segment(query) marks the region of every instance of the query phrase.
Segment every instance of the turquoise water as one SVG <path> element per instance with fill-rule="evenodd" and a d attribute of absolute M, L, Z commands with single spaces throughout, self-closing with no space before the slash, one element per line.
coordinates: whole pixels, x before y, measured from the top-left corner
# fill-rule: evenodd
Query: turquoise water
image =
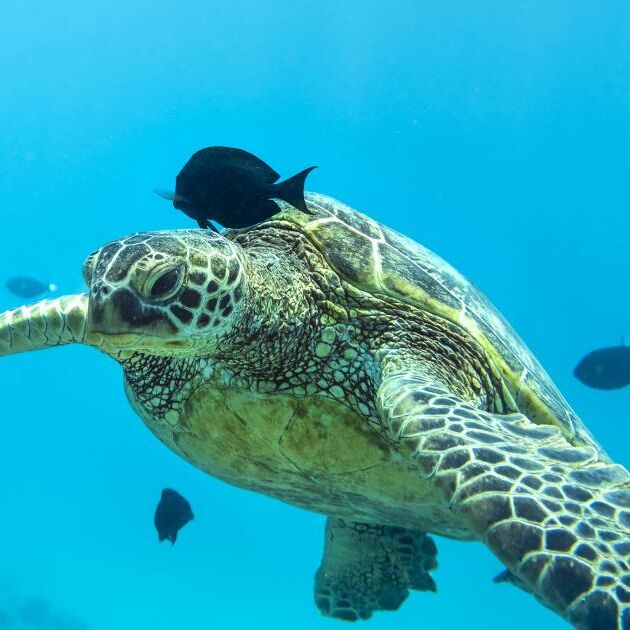
<path fill-rule="evenodd" d="M 438 3 L 329 1 L 307 2 L 103 2 L 11 3 L 0 8 L 0 184 L 3 225 L 0 265 L 5 276 L 29 274 L 59 284 L 62 293 L 80 292 L 82 259 L 102 243 L 134 231 L 186 227 L 192 224 L 151 190 L 173 187 L 175 174 L 195 149 L 218 144 L 248 148 L 286 176 L 314 163 L 321 167 L 309 177 L 310 188 L 339 198 L 437 251 L 477 284 L 506 315 L 610 454 L 630 465 L 628 389 L 609 393 L 587 390 L 570 375 L 581 354 L 613 343 L 630 330 L 627 251 L 630 232 L 627 146 L 630 142 L 630 8 L 626 2 L 442 2 Z M 89 348 L 69 347 L 0 360 L 3 397 L 0 448 L 0 606 L 13 614 L 30 598 L 32 624 L 14 628 L 122 630 L 142 628 L 341 628 L 340 622 L 321 618 L 312 601 L 312 581 L 321 556 L 324 518 L 219 483 L 176 457 L 155 440 L 127 405 L 117 364 Z M 490 583 L 502 566 L 481 545 L 439 540 L 438 594 L 413 593 L 398 612 L 375 614 L 368 628 L 561 628 L 564 623 L 516 588 Z M 173 547 L 158 544 L 151 517 L 163 486 L 175 487 L 191 501 L 196 517 Z M 20 303 L 7 292 L 0 292 L 3 309 Z"/>

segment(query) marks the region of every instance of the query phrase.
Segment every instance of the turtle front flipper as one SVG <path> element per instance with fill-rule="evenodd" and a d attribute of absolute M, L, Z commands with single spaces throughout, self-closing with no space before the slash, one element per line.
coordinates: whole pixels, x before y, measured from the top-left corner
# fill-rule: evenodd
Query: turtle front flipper
<path fill-rule="evenodd" d="M 443 494 L 445 504 L 489 547 L 516 577 L 544 603 L 578 628 L 604 630 L 630 627 L 630 476 L 624 467 L 599 460 L 594 448 L 572 446 L 555 426 L 534 424 L 521 414 L 499 415 L 482 410 L 452 394 L 446 387 L 427 379 L 422 370 L 412 365 L 406 368 L 393 364 L 386 366 L 378 392 L 379 413 L 389 439 L 397 443 L 401 453 L 418 467 L 422 476 L 433 483 Z"/>
<path fill-rule="evenodd" d="M 396 527 L 347 521 L 330 517 L 326 524 L 324 557 L 315 579 L 315 598 L 318 608 L 324 615 L 347 621 L 369 618 L 375 610 L 397 610 L 407 597 L 409 590 L 437 590 L 429 572 L 437 567 L 437 551 L 432 539 L 423 533 Z"/>
<path fill-rule="evenodd" d="M 0 356 L 25 352 L 73 343 L 85 342 L 88 307 L 88 296 L 84 294 L 64 296 L 50 300 L 43 300 L 34 304 L 20 307 L 0 314 Z"/>

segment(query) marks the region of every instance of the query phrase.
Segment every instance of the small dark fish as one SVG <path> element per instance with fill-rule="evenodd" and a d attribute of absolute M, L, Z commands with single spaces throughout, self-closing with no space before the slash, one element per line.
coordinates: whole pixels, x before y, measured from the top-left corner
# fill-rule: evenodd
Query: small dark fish
<path fill-rule="evenodd" d="M 510 571 L 506 569 L 497 575 L 493 579 L 493 583 L 497 584 L 502 583 L 509 583 L 514 585 L 528 593 L 532 594 L 531 589 L 523 581 Z"/>
<path fill-rule="evenodd" d="M 307 176 L 316 166 L 308 168 L 281 183 L 275 183 L 281 176 L 259 158 L 241 149 L 216 146 L 200 150 L 191 157 L 176 177 L 176 189 L 174 193 L 156 190 L 157 194 L 172 201 L 174 206 L 196 221 L 201 228 L 213 227 L 208 221 L 213 220 L 227 228 L 245 228 L 270 218 L 279 211 L 279 207 L 272 199 L 276 198 L 286 201 L 297 209 L 311 215 L 304 200 L 304 183 Z"/>
<path fill-rule="evenodd" d="M 19 297 L 26 298 L 32 298 L 48 291 L 56 291 L 58 287 L 54 284 L 46 284 L 34 278 L 23 276 L 16 276 L 6 281 L 5 285 L 9 291 Z"/>
<path fill-rule="evenodd" d="M 160 501 L 157 506 L 154 518 L 154 522 L 160 542 L 166 539 L 170 540 L 173 545 L 177 538 L 178 531 L 194 518 L 194 516 L 189 502 L 175 490 L 166 488 L 162 490 Z"/>
<path fill-rule="evenodd" d="M 584 384 L 591 387 L 603 390 L 611 390 L 621 388 L 630 384 L 630 346 L 623 345 L 623 340 L 621 345 L 599 349 L 589 353 L 580 361 L 574 370 L 574 376 Z"/>

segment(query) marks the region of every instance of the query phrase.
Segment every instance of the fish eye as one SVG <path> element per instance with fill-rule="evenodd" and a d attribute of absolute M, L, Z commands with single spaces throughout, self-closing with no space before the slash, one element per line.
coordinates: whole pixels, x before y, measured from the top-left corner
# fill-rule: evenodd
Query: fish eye
<path fill-rule="evenodd" d="M 147 299 L 163 301 L 173 297 L 182 286 L 184 273 L 182 267 L 176 267 L 164 270 L 163 268 L 150 275 L 142 288 L 142 293 Z"/>

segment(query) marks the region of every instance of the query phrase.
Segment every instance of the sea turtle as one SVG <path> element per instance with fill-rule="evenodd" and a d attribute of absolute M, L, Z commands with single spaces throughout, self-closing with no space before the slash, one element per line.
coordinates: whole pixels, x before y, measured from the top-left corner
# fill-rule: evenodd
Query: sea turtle
<path fill-rule="evenodd" d="M 309 216 L 284 204 L 280 213 L 254 227 L 217 234 L 199 229 L 140 233 L 109 243 L 87 258 L 83 272 L 90 293 L 39 302 L 0 315 L 0 353 L 6 354 L 76 342 L 95 346 L 122 364 L 129 401 L 156 436 L 170 448 L 201 469 L 231 483 L 328 516 L 323 560 L 315 579 L 315 603 L 324 614 L 347 620 L 368 618 L 374 610 L 398 608 L 410 590 L 435 590 L 436 547 L 427 533 L 482 542 L 506 565 L 509 578 L 580 629 L 630 628 L 630 476 L 624 467 L 612 463 L 511 328 L 478 290 L 440 258 L 414 242 L 327 196 L 308 194 Z"/>

